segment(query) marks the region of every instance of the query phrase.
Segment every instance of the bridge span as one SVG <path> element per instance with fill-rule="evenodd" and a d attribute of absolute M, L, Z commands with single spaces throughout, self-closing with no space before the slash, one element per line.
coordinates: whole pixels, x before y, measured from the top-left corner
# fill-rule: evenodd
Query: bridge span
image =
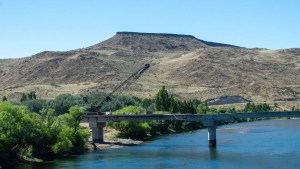
<path fill-rule="evenodd" d="M 162 120 L 174 120 L 197 121 L 201 121 L 204 126 L 208 128 L 208 143 L 209 147 L 216 147 L 216 129 L 219 121 L 231 121 L 240 119 L 253 118 L 272 118 L 295 117 L 300 117 L 300 111 L 286 111 L 284 112 L 266 112 L 244 113 L 220 114 L 207 114 L 203 115 L 193 114 L 157 114 L 145 115 L 147 114 L 139 115 L 86 115 L 85 118 L 89 121 L 89 126 L 92 130 L 92 140 L 95 142 L 103 142 L 104 137 L 103 134 L 103 128 L 105 127 L 105 123 L 108 122 L 134 121 L 139 121 Z"/>

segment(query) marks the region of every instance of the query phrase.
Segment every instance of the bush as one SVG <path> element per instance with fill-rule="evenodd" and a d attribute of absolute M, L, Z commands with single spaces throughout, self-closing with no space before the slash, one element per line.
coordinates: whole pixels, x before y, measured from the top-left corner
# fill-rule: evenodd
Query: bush
<path fill-rule="evenodd" d="M 113 115 L 122 115 L 127 114 L 125 115 L 136 114 L 145 114 L 146 112 L 146 110 L 140 107 L 134 106 L 129 106 L 125 107 L 116 111 L 112 112 Z"/>
<path fill-rule="evenodd" d="M 83 100 L 82 98 L 78 96 L 74 96 L 70 94 L 62 94 L 58 96 L 53 100 L 50 100 L 48 103 L 48 108 L 50 108 L 54 109 L 57 115 L 60 115 L 68 112 L 69 109 L 73 106 L 83 105 Z"/>
<path fill-rule="evenodd" d="M 261 104 L 247 103 L 243 111 L 246 112 L 267 112 L 271 110 L 270 106 L 269 105 L 265 103 Z"/>
<path fill-rule="evenodd" d="M 79 123 L 85 111 L 77 106 L 70 108 L 69 112 L 63 115 L 56 117 L 53 109 L 45 109 L 41 110 L 41 115 L 30 112 L 26 106 L 13 105 L 8 102 L 4 102 L 0 104 L 0 166 L 7 167 L 12 164 L 19 159 L 24 158 L 32 152 L 32 155 L 40 157 L 52 155 L 62 155 L 83 152 L 85 144 L 90 134 L 88 130 L 80 126 Z"/>
<path fill-rule="evenodd" d="M 30 112 L 40 113 L 43 108 L 47 108 L 47 102 L 46 100 L 42 100 L 39 99 L 35 100 L 27 100 L 23 102 L 22 101 L 22 105 L 28 106 L 26 107 L 28 108 Z"/>

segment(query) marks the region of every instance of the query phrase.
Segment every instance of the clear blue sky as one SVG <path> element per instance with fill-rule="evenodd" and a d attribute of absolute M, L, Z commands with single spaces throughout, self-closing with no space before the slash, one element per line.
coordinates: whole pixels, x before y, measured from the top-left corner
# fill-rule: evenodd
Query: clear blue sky
<path fill-rule="evenodd" d="M 46 50 L 51 51 L 63 51 L 85 47 L 98 43 L 111 37 L 118 31 L 128 31 L 158 33 L 167 33 L 188 34 L 204 40 L 231 44 L 250 48 L 257 47 L 275 49 L 300 47 L 300 0 L 117 0 L 23 0 L 0 0 L 0 58 L 24 57 L 32 55 Z"/>

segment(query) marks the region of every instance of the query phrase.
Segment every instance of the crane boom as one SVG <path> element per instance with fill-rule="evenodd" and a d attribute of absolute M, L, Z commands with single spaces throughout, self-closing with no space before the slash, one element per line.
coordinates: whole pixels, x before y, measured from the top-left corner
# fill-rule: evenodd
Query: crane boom
<path fill-rule="evenodd" d="M 123 82 L 112 91 L 107 97 L 110 97 L 111 96 L 121 88 L 126 85 L 127 86 L 128 86 L 139 78 L 144 72 L 146 70 L 150 67 L 150 64 L 146 64 L 141 68 L 139 69 L 129 77 Z"/>
<path fill-rule="evenodd" d="M 112 90 L 105 98 L 94 107 L 91 109 L 94 111 L 99 112 L 101 107 L 102 107 L 105 102 L 107 102 L 111 101 L 111 96 L 121 89 L 122 87 L 131 85 L 131 84 L 139 78 L 150 66 L 150 64 L 145 64 L 144 66 L 140 68 L 135 72 L 119 85 Z"/>

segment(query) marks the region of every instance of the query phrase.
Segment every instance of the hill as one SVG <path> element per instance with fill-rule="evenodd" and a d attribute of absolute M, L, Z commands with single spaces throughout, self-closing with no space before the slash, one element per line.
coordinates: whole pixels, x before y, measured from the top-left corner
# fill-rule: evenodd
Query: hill
<path fill-rule="evenodd" d="M 101 91 L 109 91 L 126 79 L 133 72 L 146 63 L 150 64 L 151 68 L 135 83 L 125 90 L 123 94 L 135 95 L 141 97 L 153 97 L 158 90 L 164 85 L 174 95 L 178 97 L 208 99 L 224 96 L 234 96 L 238 95 L 254 101 L 269 101 L 283 99 L 297 99 L 300 95 L 300 76 L 300 49 L 269 50 L 265 49 L 249 49 L 231 45 L 200 40 L 191 35 L 161 34 L 129 32 L 118 32 L 115 36 L 98 44 L 85 48 L 62 52 L 42 52 L 33 56 L 19 59 L 0 60 L 0 95 L 17 100 L 23 91 L 36 91 L 39 98 L 51 98 L 63 93 L 83 94 Z"/>

